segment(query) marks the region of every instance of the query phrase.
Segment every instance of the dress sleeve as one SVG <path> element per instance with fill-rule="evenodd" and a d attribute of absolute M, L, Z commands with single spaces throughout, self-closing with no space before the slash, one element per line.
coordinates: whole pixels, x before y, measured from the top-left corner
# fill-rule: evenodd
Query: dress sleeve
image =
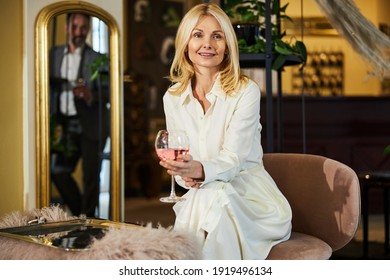
<path fill-rule="evenodd" d="M 226 132 L 222 141 L 222 148 L 217 157 L 209 160 L 201 161 L 203 165 L 205 174 L 205 183 L 212 181 L 230 181 L 240 172 L 247 167 L 253 162 L 253 166 L 258 163 L 262 153 L 260 138 L 261 133 L 260 116 L 260 90 L 256 83 L 250 82 L 242 91 L 237 102 L 233 103 L 231 109 L 232 115 L 227 118 L 225 124 Z"/>

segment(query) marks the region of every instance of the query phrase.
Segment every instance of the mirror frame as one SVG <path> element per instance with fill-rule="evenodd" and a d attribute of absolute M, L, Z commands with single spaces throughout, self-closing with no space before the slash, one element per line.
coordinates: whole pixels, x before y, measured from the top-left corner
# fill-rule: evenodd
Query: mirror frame
<path fill-rule="evenodd" d="M 48 46 L 48 27 L 51 20 L 57 15 L 70 12 L 86 12 L 101 19 L 108 26 L 109 32 L 110 59 L 111 107 L 111 178 L 110 201 L 110 220 L 117 221 L 123 221 L 123 201 L 122 174 L 122 121 L 120 75 L 120 61 L 119 57 L 120 51 L 119 29 L 115 20 L 111 15 L 101 8 L 90 3 L 78 1 L 62 1 L 47 6 L 40 11 L 37 17 L 35 25 L 35 64 L 36 108 L 36 181 L 37 185 L 36 200 L 36 206 L 39 208 L 49 206 L 50 202 L 50 177 L 49 166 L 50 162 L 49 141 L 49 86 L 48 55 L 49 51 Z"/>

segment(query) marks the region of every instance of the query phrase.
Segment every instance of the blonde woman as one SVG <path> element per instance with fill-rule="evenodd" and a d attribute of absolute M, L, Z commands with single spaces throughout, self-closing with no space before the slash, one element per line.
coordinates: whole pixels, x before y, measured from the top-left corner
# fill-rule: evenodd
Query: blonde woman
<path fill-rule="evenodd" d="M 176 217 L 174 229 L 194 234 L 202 246 L 204 259 L 265 259 L 273 245 L 289 238 L 291 231 L 291 210 L 287 201 L 263 166 L 262 159 L 260 112 L 260 91 L 257 84 L 240 73 L 237 41 L 230 20 L 219 6 L 210 3 L 195 6 L 184 16 L 178 30 L 175 42 L 176 53 L 171 67 L 170 76 L 172 82 L 163 99 L 167 130 L 181 129 L 186 131 L 190 139 L 190 154 L 180 156 L 180 161 L 169 160 L 160 162 L 170 175 L 174 175 L 178 184 L 188 190 L 184 196 L 185 200 L 174 205 Z"/>

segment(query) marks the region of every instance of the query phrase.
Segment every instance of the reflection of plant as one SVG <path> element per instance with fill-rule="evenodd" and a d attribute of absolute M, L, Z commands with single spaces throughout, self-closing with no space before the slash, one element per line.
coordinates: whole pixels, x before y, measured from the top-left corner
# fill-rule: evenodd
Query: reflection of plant
<path fill-rule="evenodd" d="M 57 120 L 55 115 L 51 115 L 50 118 L 50 128 L 49 126 L 50 132 L 49 130 L 50 136 L 50 152 L 53 153 L 63 154 L 64 156 L 68 157 L 72 156 L 73 153 L 76 149 L 76 147 L 73 147 L 66 144 L 68 143 L 64 143 L 62 135 L 63 132 L 60 125 L 58 125 Z"/>
<path fill-rule="evenodd" d="M 224 10 L 231 19 L 233 24 L 255 24 L 259 26 L 260 30 L 265 30 L 265 2 L 260 0 L 225 0 L 224 5 Z M 273 63 L 272 68 L 275 70 L 282 68 L 285 63 L 287 55 L 295 55 L 301 59 L 301 69 L 305 66 L 307 58 L 307 51 L 303 42 L 292 38 L 288 41 L 284 41 L 283 39 L 286 34 L 286 31 L 280 32 L 279 29 L 279 25 L 271 21 L 272 43 L 272 52 L 277 55 Z M 266 42 L 264 37 L 256 36 L 254 45 L 248 45 L 244 38 L 238 40 L 240 54 L 241 53 L 266 53 Z M 271 0 L 271 17 L 277 17 L 281 20 L 293 20 L 286 14 L 286 10 L 289 4 L 288 3 L 281 7 L 280 6 L 280 0 Z"/>
<path fill-rule="evenodd" d="M 93 61 L 88 67 L 90 68 L 91 72 L 91 76 L 90 80 L 92 81 L 99 77 L 99 76 L 103 79 L 107 78 L 107 75 L 102 75 L 102 71 L 104 71 L 108 66 L 109 62 L 109 58 L 107 54 L 102 54 L 93 60 Z"/>
<path fill-rule="evenodd" d="M 50 138 L 50 150 L 54 152 L 59 152 L 65 149 L 64 148 L 59 142 L 61 132 L 59 131 L 57 121 L 55 116 L 54 115 L 50 115 L 50 122 L 49 120 L 50 128 L 49 126 L 50 132 L 49 130 Z"/>
<path fill-rule="evenodd" d="M 390 145 L 386 146 L 388 147 L 385 147 L 384 152 L 385 154 L 389 154 L 390 156 Z"/>

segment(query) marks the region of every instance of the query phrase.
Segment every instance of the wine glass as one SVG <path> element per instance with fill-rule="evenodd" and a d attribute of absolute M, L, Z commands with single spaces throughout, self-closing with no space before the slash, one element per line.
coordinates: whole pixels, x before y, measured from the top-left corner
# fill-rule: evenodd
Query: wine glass
<path fill-rule="evenodd" d="M 181 130 L 173 130 L 168 132 L 167 130 L 160 130 L 157 134 L 155 142 L 155 149 L 158 156 L 160 160 L 164 161 L 169 159 L 176 160 L 179 155 L 183 155 L 188 153 L 189 149 L 189 139 L 185 131 Z M 170 196 L 160 198 L 160 201 L 168 203 L 174 203 L 185 199 L 182 197 L 178 197 L 175 192 L 175 181 L 174 176 L 171 176 L 171 191 Z"/>

